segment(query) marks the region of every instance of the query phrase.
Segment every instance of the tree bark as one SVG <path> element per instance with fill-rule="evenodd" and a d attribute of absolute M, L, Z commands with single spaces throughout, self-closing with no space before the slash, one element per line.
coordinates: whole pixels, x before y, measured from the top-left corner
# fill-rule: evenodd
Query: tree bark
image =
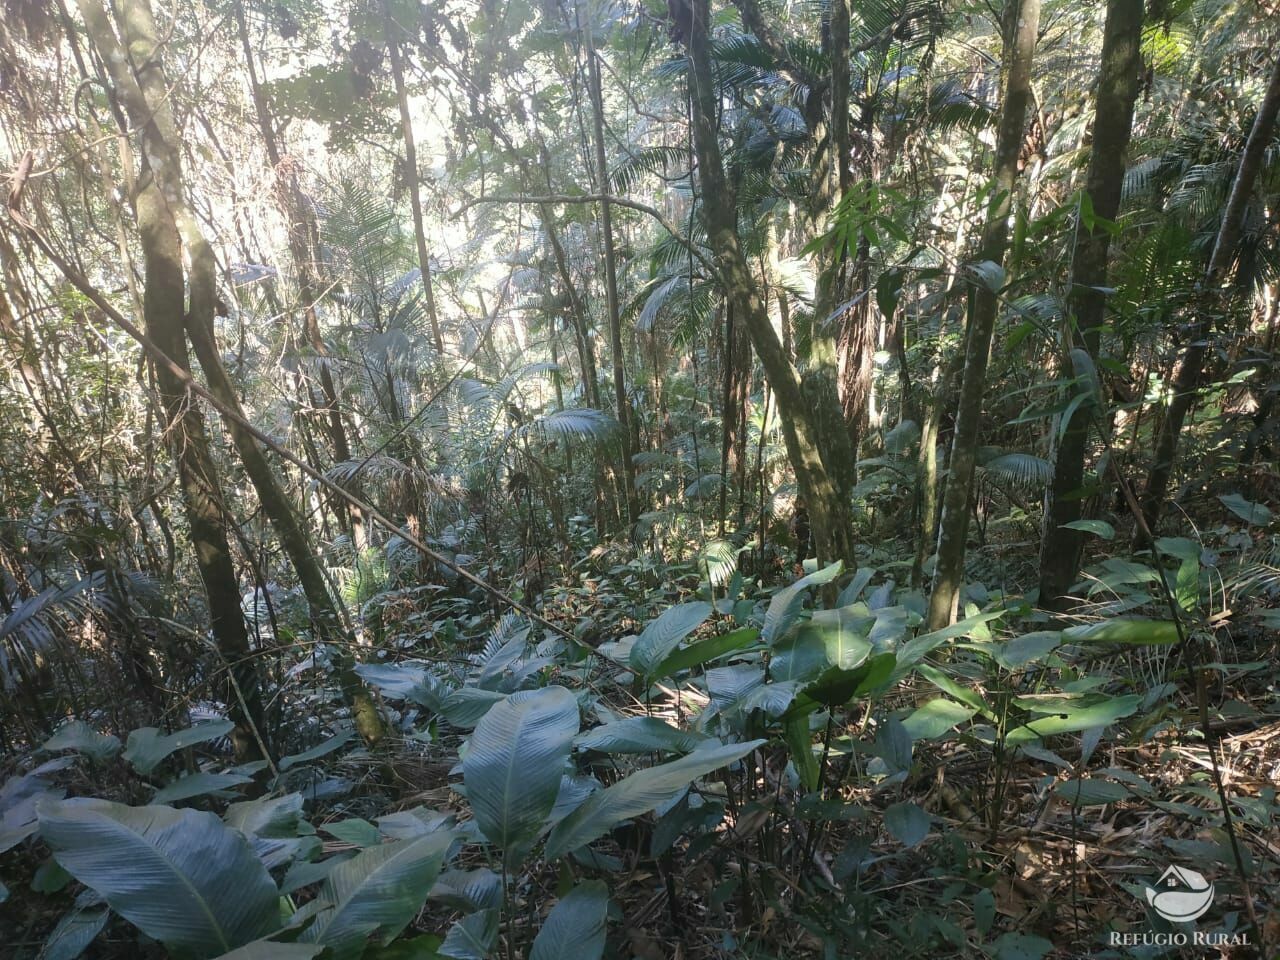
<path fill-rule="evenodd" d="M 404 75 L 403 58 L 399 40 L 399 27 L 392 16 L 388 5 L 383 3 L 383 11 L 387 34 L 387 41 L 400 117 L 405 153 L 405 177 L 409 191 L 421 280 L 424 293 L 424 303 L 437 355 L 443 356 L 444 348 L 433 290 L 429 251 L 426 239 L 416 147 Z"/>
<path fill-rule="evenodd" d="M 997 293 L 988 283 L 979 283 L 973 291 L 966 337 L 965 359 L 939 531 L 938 552 L 926 625 L 930 631 L 947 626 L 955 617 L 963 573 L 972 484 L 978 446 L 987 368 L 998 304 Z M 1040 17 L 1040 0 L 1009 0 L 1004 60 L 1007 72 L 996 147 L 994 179 L 980 246 L 979 260 L 999 265 L 1003 261 L 1008 239 L 1008 220 L 1031 93 L 1030 74 Z"/>
<path fill-rule="evenodd" d="M 134 125 L 140 130 L 142 164 L 134 200 L 144 257 L 143 320 L 149 337 L 184 370 L 190 370 L 183 320 L 187 307 L 181 239 L 161 174 L 169 160 L 173 135 L 171 111 L 151 109 L 143 90 L 162 81 L 150 8 L 141 0 L 127 0 L 119 7 L 120 28 L 127 44 L 127 55 L 100 0 L 77 0 L 89 34 Z M 267 735 L 259 677 L 241 610 L 241 596 L 226 532 L 226 515 L 218 475 L 199 408 L 191 404 L 184 384 L 173 372 L 158 364 L 155 370 L 171 451 L 176 465 L 197 566 L 206 595 L 214 643 L 230 674 L 225 696 L 235 728 L 232 739 L 238 758 L 260 757 Z"/>
<path fill-rule="evenodd" d="M 1143 0 L 1108 0 L 1098 83 L 1092 143 L 1085 189 L 1095 216 L 1112 222 L 1118 217 L 1134 108 L 1140 85 L 1142 66 L 1140 46 L 1144 17 Z M 1090 417 L 1087 410 L 1077 410 L 1069 417 L 1056 453 L 1054 475 L 1048 490 L 1040 562 L 1040 606 L 1060 610 L 1079 569 L 1084 539 L 1083 532 L 1065 526 L 1080 519 L 1084 487 L 1084 464 Z M 1105 319 L 1110 231 L 1077 217 L 1069 290 L 1070 313 L 1065 338 L 1067 346 L 1083 350 L 1096 362 L 1099 352 L 1100 330 Z M 1063 369 L 1071 369 L 1070 361 L 1064 357 Z"/>
<path fill-rule="evenodd" d="M 588 83 L 593 112 L 594 156 L 597 178 L 601 192 L 606 198 L 601 200 L 601 230 L 603 237 L 606 292 L 614 382 L 622 452 L 626 507 L 629 528 L 634 527 L 639 517 L 640 510 L 633 459 L 638 434 L 626 387 L 625 357 L 622 338 L 611 205 L 607 198 L 609 187 L 604 133 L 601 77 L 594 41 L 592 24 L 580 26 L 585 40 L 588 71 Z"/>
<path fill-rule="evenodd" d="M 318 230 L 314 213 L 309 209 L 298 182 L 298 174 L 293 164 L 285 162 L 271 117 L 269 101 L 258 77 L 243 4 L 233 4 L 241 47 L 245 60 L 255 114 L 276 182 L 276 199 L 286 219 L 288 245 L 296 273 L 298 292 L 302 303 L 304 336 L 319 360 L 319 378 L 327 420 L 327 429 L 335 463 L 352 460 L 351 448 L 342 416 L 337 390 L 320 326 L 316 305 L 319 299 L 319 285 L 316 280 L 313 257 L 318 244 Z M 343 501 L 331 504 L 350 532 L 355 519 Z"/>
<path fill-rule="evenodd" d="M 717 94 L 710 61 L 710 0 L 693 0 L 688 41 L 694 142 L 700 186 L 699 196 L 709 244 L 714 255 L 727 300 L 732 304 L 735 320 L 745 326 L 777 400 L 784 440 L 803 503 L 810 516 L 818 559 L 854 561 L 851 501 L 853 455 L 836 392 L 833 357 L 828 375 L 808 378 L 805 384 L 786 354 L 770 321 L 756 281 L 750 272 L 736 230 L 736 198 L 725 176 L 717 129 Z"/>
<path fill-rule="evenodd" d="M 1201 287 L 1193 307 L 1196 318 L 1188 334 L 1187 345 L 1179 357 L 1171 379 L 1171 398 L 1156 439 L 1154 457 L 1142 501 L 1142 509 L 1148 529 L 1155 531 L 1163 508 L 1177 451 L 1178 438 L 1201 381 L 1213 316 L 1220 308 L 1223 281 L 1237 251 L 1246 204 L 1258 175 L 1280 111 L 1280 58 L 1276 59 L 1266 92 L 1258 110 L 1240 160 Z M 1145 546 L 1139 531 L 1135 536 L 1135 546 Z"/>
<path fill-rule="evenodd" d="M 128 67 L 123 62 L 111 70 L 136 125 L 143 126 L 144 160 L 163 209 L 159 213 L 166 254 L 177 257 L 177 274 L 165 276 L 165 284 L 176 284 L 180 308 L 183 290 L 182 252 L 188 257 L 186 309 L 176 310 L 160 348 L 186 366 L 188 336 L 213 395 L 238 417 L 223 417 L 230 435 L 261 504 L 298 577 L 320 638 L 342 645 L 350 640 L 301 520 L 254 437 L 242 426 L 243 414 L 237 393 L 221 363 L 213 326 L 216 309 L 216 267 L 214 254 L 186 203 L 178 134 L 158 53 L 157 30 L 146 0 L 132 0 L 123 8 L 122 29 L 138 81 L 129 84 Z M 382 723 L 372 699 L 353 672 L 348 654 L 339 661 L 339 678 L 361 735 L 371 744 L 382 737 Z M 234 612 L 243 631 L 243 620 L 239 616 L 239 593 L 237 585 Z M 81 10 L 89 10 L 98 0 L 83 0 Z M 215 608 L 211 616 L 227 615 Z M 172 296 L 166 292 L 165 303 L 172 303 Z M 103 13 L 104 29 L 111 31 Z M 173 376 L 166 371 L 157 378 Z M 104 60 L 113 63 L 104 50 Z"/>

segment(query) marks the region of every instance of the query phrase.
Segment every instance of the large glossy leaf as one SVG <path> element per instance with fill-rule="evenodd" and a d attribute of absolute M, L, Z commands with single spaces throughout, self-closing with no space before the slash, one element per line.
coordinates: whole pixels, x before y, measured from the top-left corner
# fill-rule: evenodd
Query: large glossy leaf
<path fill-rule="evenodd" d="M 491 953 L 496 941 L 499 927 L 500 911 L 496 908 L 488 908 L 471 914 L 456 922 L 437 951 L 440 955 L 458 960 L 485 960 Z"/>
<path fill-rule="evenodd" d="M 812 748 L 812 739 L 809 713 L 798 711 L 784 718 L 783 723 L 784 738 L 788 746 L 796 772 L 806 790 L 812 791 L 817 788 L 820 775 L 820 770 Z"/>
<path fill-rule="evenodd" d="M 1042 737 L 1077 732 L 1095 727 L 1106 726 L 1137 711 L 1142 698 L 1135 694 L 1115 697 L 1106 696 L 1086 698 L 1064 698 L 1047 701 L 1043 698 L 1019 698 L 1019 704 L 1042 715 L 1009 731 L 1006 739 L 1010 745 L 1022 743 Z"/>
<path fill-rule="evenodd" d="M 535 939 L 527 960 L 601 960 L 605 946 L 607 913 L 609 896 L 607 887 L 599 881 L 585 881 L 577 886 L 553 908 Z"/>
<path fill-rule="evenodd" d="M 843 564 L 838 561 L 801 578 L 791 585 L 779 591 L 773 597 L 767 610 L 762 635 L 765 641 L 772 645 L 782 638 L 796 622 L 803 607 L 804 591 L 811 586 L 825 584 L 835 579 L 843 569 Z"/>
<path fill-rule="evenodd" d="M 689 753 L 707 740 L 705 735 L 677 728 L 656 717 L 637 717 L 626 718 L 608 723 L 578 735 L 573 742 L 580 749 L 588 749 L 611 754 L 630 754 L 662 751 Z"/>
<path fill-rule="evenodd" d="M 922 705 L 901 723 L 913 740 L 933 740 L 943 735 L 978 712 L 974 707 L 957 703 L 946 698 L 937 698 Z"/>
<path fill-rule="evenodd" d="M 232 804 L 227 808 L 224 817 L 225 822 L 245 834 L 271 838 L 291 838 L 296 836 L 304 799 L 300 793 L 293 793 L 281 797 L 256 799 Z"/>
<path fill-rule="evenodd" d="M 242 774 L 206 772 L 200 771 L 177 779 L 155 792 L 152 798 L 152 804 L 172 804 L 184 800 L 214 792 L 227 790 L 251 782 L 251 778 Z"/>
<path fill-rule="evenodd" d="M 440 871 L 454 839 L 450 831 L 438 831 L 413 840 L 397 841 L 366 849 L 356 856 L 337 865 L 329 874 L 318 895 L 319 901 L 325 904 L 316 914 L 314 921 L 304 930 L 300 939 L 325 946 L 332 960 L 358 957 L 363 951 L 368 937 L 376 933 L 384 945 L 398 935 L 419 911 Z"/>
<path fill-rule="evenodd" d="M 109 909 L 95 891 L 87 890 L 78 896 L 74 905 L 59 921 L 47 938 L 37 960 L 76 960 L 105 927 L 109 916 Z"/>
<path fill-rule="evenodd" d="M 269 933 L 277 925 L 275 885 L 243 835 L 222 823 L 214 814 L 160 806 L 132 807 L 97 799 L 79 798 L 60 802 L 44 802 L 39 810 L 41 836 L 49 843 L 59 864 L 81 882 L 99 893 L 116 912 L 171 949 L 198 957 L 214 957 Z"/>
<path fill-rule="evenodd" d="M 749 742 L 703 747 L 678 760 L 640 770 L 604 790 L 594 793 L 578 808 L 554 827 L 548 839 L 546 852 L 547 858 L 554 859 L 593 841 L 624 821 L 645 813 L 668 801 L 694 780 L 741 758 L 763 744 L 763 739 Z"/>
<path fill-rule="evenodd" d="M 503 850 L 510 863 L 518 863 L 542 828 L 559 792 L 564 766 L 579 725 L 578 705 L 572 693 L 563 687 L 555 686 L 518 693 L 493 706 L 476 727 L 463 764 L 463 779 L 474 816 L 485 837 Z"/>
<path fill-rule="evenodd" d="M 671 607 L 646 626 L 630 650 L 630 665 L 640 675 L 648 677 L 656 676 L 660 666 L 677 647 L 681 641 L 701 625 L 710 616 L 712 609 L 711 604 L 701 601 L 696 601 Z"/>
<path fill-rule="evenodd" d="M 230 720 L 217 720 L 197 724 L 189 728 L 169 734 L 163 734 L 155 727 L 146 727 L 133 730 L 129 735 L 124 757 L 142 775 L 150 774 L 162 761 L 177 750 L 225 736 L 235 728 Z"/>
<path fill-rule="evenodd" d="M 50 752 L 65 750 L 72 750 L 86 755 L 96 761 L 100 762 L 112 756 L 120 750 L 121 746 L 120 740 L 113 735 L 100 733 L 82 721 L 72 720 L 62 725 L 55 734 L 44 743 L 41 749 Z"/>
<path fill-rule="evenodd" d="M 653 675 L 655 679 L 668 677 L 683 670 L 702 665 L 734 651 L 740 650 L 752 644 L 759 636 L 758 630 L 751 628 L 742 628 L 728 633 L 706 639 L 674 651 L 658 666 Z"/>
<path fill-rule="evenodd" d="M 1103 642 L 1141 645 L 1159 645 L 1176 643 L 1179 635 L 1176 624 L 1171 621 L 1117 618 L 1085 625 L 1070 627 L 1062 631 L 1061 640 L 1067 643 Z"/>

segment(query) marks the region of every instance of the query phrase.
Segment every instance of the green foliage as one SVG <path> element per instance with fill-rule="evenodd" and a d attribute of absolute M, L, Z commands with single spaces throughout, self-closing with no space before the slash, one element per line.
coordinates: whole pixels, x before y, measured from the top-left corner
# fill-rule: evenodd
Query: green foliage
<path fill-rule="evenodd" d="M 102 800 L 78 798 L 64 801 L 45 801 L 39 808 L 40 835 L 50 844 L 59 863 L 80 882 L 95 890 L 111 908 L 170 949 L 199 957 L 213 957 L 263 936 L 277 927 L 275 884 L 242 835 L 224 825 L 214 814 L 156 806 L 133 808 Z"/>

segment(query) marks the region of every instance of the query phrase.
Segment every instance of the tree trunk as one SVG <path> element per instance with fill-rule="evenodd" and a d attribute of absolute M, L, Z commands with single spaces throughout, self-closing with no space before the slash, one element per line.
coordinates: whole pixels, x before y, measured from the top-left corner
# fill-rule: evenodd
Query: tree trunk
<path fill-rule="evenodd" d="M 1202 285 L 1193 307 L 1196 319 L 1189 333 L 1187 344 L 1176 365 L 1171 379 L 1172 397 L 1156 438 L 1154 457 L 1142 502 L 1142 509 L 1148 528 L 1154 533 L 1162 511 L 1176 455 L 1178 438 L 1199 386 L 1212 328 L 1210 318 L 1216 311 L 1224 276 L 1236 253 L 1243 224 L 1243 214 L 1270 140 L 1280 106 L 1280 59 L 1277 60 L 1241 156 Z M 1135 546 L 1144 546 L 1139 533 L 1135 535 Z"/>
<path fill-rule="evenodd" d="M 149 338 L 184 370 L 190 370 L 183 321 L 187 306 L 180 234 L 159 173 L 169 161 L 173 130 L 169 110 L 152 110 L 143 92 L 149 85 L 165 85 L 156 54 L 155 33 L 151 13 L 144 0 L 127 0 L 120 6 L 120 27 L 127 43 L 127 55 L 100 0 L 77 0 L 88 32 L 133 122 L 141 134 L 141 169 L 134 201 L 144 255 L 144 321 Z M 233 737 L 237 758 L 259 757 L 267 744 L 259 678 L 241 610 L 241 595 L 226 534 L 226 516 L 216 468 L 202 418 L 180 379 L 162 365 L 155 365 L 156 379 L 167 422 L 165 431 L 176 464 L 196 562 L 207 599 L 211 629 L 219 654 L 228 668 L 230 682 L 225 694 L 229 713 L 236 726 Z M 199 294 L 193 282 L 192 300 Z"/>
<path fill-rule="evenodd" d="M 986 283 L 979 283 L 973 291 L 966 335 L 965 359 L 939 532 L 938 553 L 926 625 L 931 630 L 940 629 L 954 620 L 962 580 L 971 496 L 988 362 L 998 304 L 997 293 Z M 1001 265 L 1008 242 L 1008 220 L 1031 93 L 1030 74 L 1040 17 L 1040 0 L 1009 0 L 1004 61 L 1008 66 L 996 148 L 995 175 L 980 246 L 979 260 Z"/>
<path fill-rule="evenodd" d="M 308 207 L 300 187 L 296 168 L 283 157 L 272 121 L 269 102 L 259 80 L 242 4 L 234 4 L 233 8 L 247 71 L 256 118 L 276 181 L 276 199 L 287 222 L 287 237 L 303 311 L 303 335 L 319 359 L 319 379 L 328 423 L 327 429 L 335 463 L 352 460 L 351 448 L 342 416 L 337 391 L 320 327 L 316 306 L 320 295 L 313 260 L 318 243 L 318 230 L 314 214 Z M 335 498 L 331 505 L 350 533 L 358 520 L 344 502 Z"/>
<path fill-rule="evenodd" d="M 613 372 L 622 451 L 626 507 L 629 529 L 637 523 L 640 511 L 638 492 L 635 483 L 635 468 L 632 459 L 638 437 L 626 387 L 625 358 L 622 339 L 611 206 L 608 199 L 600 202 L 604 257 L 606 290 Z M 586 46 L 589 91 L 593 110 L 594 140 L 594 157 L 598 182 L 602 196 L 608 196 L 609 186 L 604 134 L 602 88 L 592 24 L 581 26 Z"/>
<path fill-rule="evenodd" d="M 700 182 L 699 197 L 709 244 L 715 258 L 724 292 L 734 311 L 735 323 L 742 321 L 764 368 L 777 403 L 788 457 L 795 473 L 801 498 L 810 518 L 819 560 L 854 560 L 851 503 L 853 455 L 836 392 L 833 356 L 827 369 L 803 383 L 771 324 L 755 279 L 751 275 L 736 232 L 736 198 L 725 177 L 717 130 L 717 92 L 714 84 L 709 50 L 710 0 L 693 0 L 688 41 L 694 143 Z"/>
<path fill-rule="evenodd" d="M 437 355 L 443 356 L 444 348 L 433 291 L 429 252 L 426 240 L 416 148 L 404 75 L 403 60 L 399 37 L 400 27 L 395 22 L 388 5 L 384 2 L 383 11 L 387 34 L 387 41 L 398 105 L 405 152 L 404 174 L 409 191 L 419 266 L 424 295 L 424 303 Z"/>
<path fill-rule="evenodd" d="M 150 177 L 162 204 L 164 244 L 174 243 L 178 267 L 176 276 L 166 282 L 176 283 L 181 300 L 183 277 L 181 258 L 184 248 L 190 267 L 186 279 L 189 289 L 185 310 L 179 309 L 168 323 L 173 327 L 157 345 L 186 368 L 188 336 L 213 395 L 234 413 L 243 417 L 238 396 L 221 363 L 213 328 L 216 305 L 216 267 L 214 254 L 186 203 L 177 130 L 168 100 L 168 88 L 157 54 L 157 31 L 146 0 L 132 0 L 124 9 L 122 30 L 134 63 L 142 63 L 137 82 L 125 84 L 129 69 L 122 63 L 113 73 L 135 123 L 145 117 L 143 147 Z M 226 417 L 225 422 L 259 500 L 296 573 L 308 601 L 319 637 L 342 646 L 349 640 L 321 568 L 296 510 L 278 481 L 256 439 L 234 418 Z M 382 724 L 373 701 L 351 669 L 349 654 L 340 658 L 339 677 L 361 735 L 372 744 L 382 737 Z M 239 618 L 239 593 L 236 587 L 235 615 Z M 83 0 L 82 9 L 88 9 L 97 0 Z M 158 378 L 173 376 L 158 370 Z M 180 355 L 169 353 L 170 348 L 180 349 Z"/>
<path fill-rule="evenodd" d="M 1142 67 L 1140 47 L 1144 15 L 1143 0 L 1108 0 L 1100 65 L 1092 144 L 1085 189 L 1095 216 L 1113 222 L 1118 215 L 1135 102 L 1139 91 Z M 1057 450 L 1054 474 L 1048 492 L 1041 551 L 1040 606 L 1060 610 L 1079 569 L 1083 546 L 1083 532 L 1065 526 L 1080 519 L 1084 487 L 1084 458 L 1090 417 L 1086 410 L 1076 410 L 1069 420 Z M 1069 285 L 1069 306 L 1066 345 L 1083 350 L 1096 361 L 1099 350 L 1100 329 L 1105 317 L 1110 231 L 1101 226 L 1094 226 L 1078 216 Z M 1070 361 L 1064 358 L 1064 369 L 1071 369 Z"/>

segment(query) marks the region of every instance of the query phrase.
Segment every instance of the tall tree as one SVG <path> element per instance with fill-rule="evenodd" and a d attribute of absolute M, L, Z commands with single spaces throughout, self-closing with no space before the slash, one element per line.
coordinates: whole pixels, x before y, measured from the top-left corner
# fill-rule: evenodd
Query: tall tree
<path fill-rule="evenodd" d="M 148 336 L 183 369 L 191 369 L 183 318 L 206 299 L 213 310 L 212 290 L 204 289 L 194 275 L 188 300 L 180 229 L 163 174 L 172 157 L 176 136 L 171 110 L 154 108 L 147 92 L 166 87 L 158 55 L 153 18 L 145 0 L 127 0 L 119 6 L 115 23 L 99 0 L 77 0 L 91 43 L 109 72 L 113 88 L 140 134 L 141 162 L 134 202 L 143 251 L 144 273 L 143 316 Z M 156 382 L 167 419 L 166 432 L 177 469 L 196 562 L 208 603 L 211 630 L 220 655 L 228 667 L 227 703 L 235 725 L 234 740 L 238 757 L 258 756 L 265 745 L 266 730 L 258 674 L 241 609 L 241 596 L 226 531 L 226 509 L 200 408 L 191 403 L 182 380 L 162 365 L 155 365 Z"/>
<path fill-rule="evenodd" d="M 1266 91 L 1258 109 L 1238 165 L 1205 273 L 1193 305 L 1194 319 L 1171 378 L 1169 403 L 1157 435 L 1153 460 L 1142 499 L 1142 509 L 1148 530 L 1155 530 L 1162 512 L 1177 451 L 1178 439 L 1201 382 L 1215 315 L 1222 310 L 1225 297 L 1223 286 L 1227 272 L 1237 254 L 1246 206 L 1262 166 L 1280 110 L 1280 58 L 1276 58 Z M 1143 547 L 1141 530 L 1135 537 L 1136 544 Z"/>
<path fill-rule="evenodd" d="M 1139 91 L 1142 70 L 1141 43 L 1144 15 L 1143 0 L 1108 0 L 1105 22 L 1090 157 L 1072 253 L 1065 346 L 1086 352 L 1092 364 L 1098 358 L 1100 334 L 1106 312 L 1111 225 L 1119 211 L 1135 102 Z M 1040 562 L 1040 605 L 1058 609 L 1078 572 L 1083 546 L 1083 533 L 1067 525 L 1080 519 L 1084 486 L 1084 463 L 1090 417 L 1087 410 L 1069 410 L 1056 454 L 1054 474 L 1047 496 Z M 1085 203 L 1092 210 L 1092 217 L 1085 217 Z M 1064 358 L 1064 369 L 1071 369 L 1070 358 Z"/>
<path fill-rule="evenodd" d="M 719 93 L 715 84 L 711 60 L 709 0 L 695 0 L 688 9 L 688 21 L 679 24 L 687 42 L 692 105 L 691 116 L 700 189 L 701 212 L 724 292 L 736 322 L 744 323 L 777 401 L 785 445 L 810 520 L 819 559 L 853 561 L 853 538 L 851 497 L 854 457 L 836 391 L 833 356 L 829 368 L 802 380 L 770 322 L 758 284 L 749 268 L 737 232 L 736 196 L 725 174 L 718 134 Z"/>
<path fill-rule="evenodd" d="M 421 194 L 421 175 L 418 167 L 416 143 L 405 76 L 405 65 L 401 40 L 401 27 L 395 20 L 389 4 L 383 1 L 383 11 L 387 42 L 401 125 L 401 136 L 405 151 L 403 172 L 409 194 L 414 225 L 415 241 L 426 312 L 437 354 L 443 356 L 444 344 L 435 301 Z"/>
<path fill-rule="evenodd" d="M 153 184 L 160 198 L 156 232 L 164 238 L 164 255 L 176 258 L 177 270 L 156 278 L 164 290 L 175 284 L 180 301 L 186 280 L 186 307 L 158 322 L 163 338 L 155 341 L 168 355 L 186 367 L 188 337 L 213 395 L 238 416 L 224 420 L 263 509 L 298 577 L 320 636 L 341 646 L 348 640 L 338 609 L 300 517 L 255 438 L 244 427 L 239 395 L 223 367 L 214 329 L 217 298 L 215 256 L 187 203 L 178 131 L 159 54 L 158 32 L 147 0 L 131 0 L 120 8 L 120 31 L 128 50 L 128 61 L 113 59 L 115 34 L 98 0 L 85 0 L 80 6 L 103 60 L 109 64 L 112 80 L 134 123 L 144 130 L 143 145 L 146 176 L 138 180 L 145 193 Z M 339 675 L 361 733 L 371 742 L 381 739 L 382 725 L 374 703 L 350 667 L 350 656 L 340 656 Z M 240 619 L 238 585 L 233 616 Z M 148 247 L 147 228 L 142 229 L 144 254 Z M 139 195 L 139 220 L 142 227 L 143 193 Z M 177 382 L 173 388 L 185 399 L 185 392 Z M 150 297 L 151 273 L 148 269 L 147 291 Z M 181 269 L 184 255 L 189 267 Z M 228 521 L 220 514 L 220 525 Z"/>
<path fill-rule="evenodd" d="M 954 620 L 963 574 L 970 507 L 990 349 L 998 307 L 998 288 L 992 277 L 1003 271 L 987 269 L 983 281 L 972 292 L 966 333 L 965 356 L 940 524 L 937 558 L 927 618 L 928 629 L 940 629 Z M 1004 61 L 1005 83 L 995 151 L 995 168 L 979 251 L 979 261 L 998 267 L 1003 262 L 1008 240 L 1008 221 L 1019 170 L 1019 157 L 1031 95 L 1031 69 L 1040 20 L 1040 0 L 1009 0 L 1006 8 Z"/>
<path fill-rule="evenodd" d="M 633 458 L 638 434 L 627 391 L 624 346 L 622 335 L 617 276 L 617 257 L 614 238 L 605 139 L 603 98 L 599 60 L 594 41 L 594 27 L 589 17 L 587 24 L 579 26 L 585 39 L 588 74 L 587 78 L 592 108 L 593 138 L 595 172 L 602 199 L 600 203 L 606 294 L 614 383 L 623 460 L 626 508 L 629 529 L 637 523 L 640 510 Z"/>

